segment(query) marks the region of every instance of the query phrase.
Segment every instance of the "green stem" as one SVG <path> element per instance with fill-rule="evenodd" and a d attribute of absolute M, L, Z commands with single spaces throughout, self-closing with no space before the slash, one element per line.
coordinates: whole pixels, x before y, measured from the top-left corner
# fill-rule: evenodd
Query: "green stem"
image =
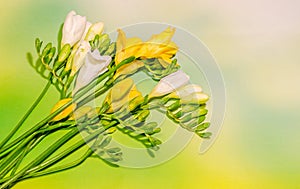
<path fill-rule="evenodd" d="M 86 153 L 80 158 L 70 163 L 53 168 L 48 170 L 37 172 L 31 173 L 27 175 L 22 178 L 19 179 L 18 182 L 31 178 L 40 177 L 40 176 L 44 176 L 56 173 L 63 171 L 68 170 L 72 168 L 76 167 L 80 165 L 89 157 L 94 153 L 91 149 L 88 149 Z M 6 178 L 5 178 L 1 180 L 0 179 L 0 184 L 5 182 L 12 178 L 10 177 Z"/>
<path fill-rule="evenodd" d="M 66 108 L 72 104 L 74 102 L 70 101 L 45 118 L 28 131 L 15 140 L 11 143 L 3 148 L 0 148 L 0 154 L 7 150 L 29 136 L 33 133 L 38 130 L 45 125 L 52 119 Z M 94 82 L 98 83 L 102 81 L 107 77 L 109 76 L 119 68 L 124 65 L 129 63 L 135 60 L 135 57 L 129 57 L 107 72 L 102 75 L 96 80 L 95 80 L 89 84 L 89 85 L 82 89 L 78 91 L 78 93 L 74 95 L 73 101 L 75 102 L 85 95 L 94 87 L 95 87 L 95 83 Z"/>
<path fill-rule="evenodd" d="M 65 165 L 60 166 L 47 170 L 30 174 L 24 177 L 24 179 L 37 177 L 41 176 L 45 176 L 50 174 L 57 173 L 63 171 L 68 170 L 75 167 L 79 166 L 81 164 L 89 157 L 94 153 L 91 149 L 88 149 L 86 153 L 80 158 L 72 162 Z"/>
<path fill-rule="evenodd" d="M 48 81 L 47 85 L 44 88 L 41 93 L 33 104 L 22 118 L 14 128 L 9 134 L 0 144 L 0 149 L 10 140 L 23 124 L 35 108 L 39 103 L 44 96 L 47 92 L 49 88 L 51 85 L 51 81 Z"/>
<path fill-rule="evenodd" d="M 18 173 L 5 182 L 0 188 L 0 189 L 4 189 L 6 187 L 13 185 L 25 175 L 31 173 L 31 172 L 35 172 L 46 169 L 47 168 L 67 157 L 85 145 L 90 142 L 105 131 L 107 129 L 111 127 L 117 123 L 118 122 L 114 121 L 112 123 L 105 128 L 102 128 L 90 135 L 84 139 L 82 139 L 75 144 L 64 151 L 60 153 L 60 154 L 41 164 L 44 155 L 39 156 L 39 157 L 28 165 L 22 170 Z M 48 154 L 49 149 L 42 154 Z M 61 142 L 57 141 L 54 145 L 55 147 L 56 145 Z M 65 135 L 64 137 L 60 139 L 60 140 L 64 138 L 70 138 Z M 1 179 L 0 183 L 4 181 L 2 180 Z M 51 153 L 52 154 L 55 150 Z M 54 146 L 50 147 L 51 148 Z"/>

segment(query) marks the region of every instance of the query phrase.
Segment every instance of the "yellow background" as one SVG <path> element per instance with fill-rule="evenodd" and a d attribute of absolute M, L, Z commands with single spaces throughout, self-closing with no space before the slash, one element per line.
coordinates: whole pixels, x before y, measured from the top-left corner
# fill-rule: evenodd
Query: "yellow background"
<path fill-rule="evenodd" d="M 46 41 L 55 41 L 57 32 L 67 13 L 73 9 L 93 22 L 104 21 L 108 31 L 130 24 L 147 21 L 165 22 L 185 28 L 203 41 L 213 53 L 223 73 L 227 91 L 227 110 L 222 131 L 211 149 L 203 155 L 198 155 L 200 139 L 195 137 L 185 150 L 172 160 L 162 165 L 146 169 L 112 168 L 95 159 L 89 160 L 78 168 L 59 174 L 26 181 L 17 185 L 15 189 L 54 188 L 62 189 L 101 188 L 111 188 L 130 189 L 141 188 L 148 189 L 153 188 L 192 189 L 196 188 L 211 189 L 233 189 L 237 188 L 274 189 L 280 188 L 293 189 L 300 188 L 299 180 L 300 176 L 300 130 L 299 126 L 300 98 L 300 20 L 300 1 L 288 0 L 254 0 L 198 1 L 194 0 L 174 1 L 153 0 L 149 1 L 133 0 L 118 0 L 102 1 L 98 0 L 64 1 L 2 0 L 0 8 L 0 115 L 0 138 L 1 140 L 27 109 L 39 93 L 45 83 L 26 62 L 25 53 L 33 50 L 33 42 L 36 36 Z M 47 101 L 42 103 L 39 112 L 35 112 L 29 123 L 40 118 L 47 113 L 59 96 L 51 90 Z"/>

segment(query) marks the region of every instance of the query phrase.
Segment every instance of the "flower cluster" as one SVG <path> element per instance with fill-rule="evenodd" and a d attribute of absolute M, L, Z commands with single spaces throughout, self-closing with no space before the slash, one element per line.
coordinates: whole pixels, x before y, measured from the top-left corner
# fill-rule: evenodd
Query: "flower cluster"
<path fill-rule="evenodd" d="M 111 147 L 110 144 L 115 132 L 120 132 L 143 144 L 152 157 L 163 142 L 155 135 L 163 129 L 155 122 L 148 119 L 154 110 L 162 113 L 176 124 L 187 130 L 195 133 L 202 138 L 209 138 L 211 134 L 205 131 L 209 127 L 209 123 L 205 122 L 207 113 L 206 103 L 209 99 L 200 86 L 190 83 L 190 76 L 181 69 L 176 58 L 178 47 L 172 40 L 176 28 L 169 27 L 145 41 L 136 37 L 128 38 L 124 32 L 119 28 L 116 42 L 112 42 L 108 34 L 104 33 L 104 26 L 103 22 L 89 23 L 86 18 L 71 11 L 66 18 L 61 31 L 58 48 L 49 43 L 45 45 L 38 38 L 35 43 L 37 55 L 36 62 L 29 52 L 27 57 L 30 64 L 48 83 L 41 95 L 42 97 L 52 84 L 60 94 L 60 99 L 53 107 L 48 116 L 16 139 L 11 138 L 22 125 L 31 112 L 27 113 L 13 131 L 0 145 L 0 155 L 1 159 L 0 166 L 0 188 L 8 188 L 25 179 L 46 175 L 62 171 L 78 166 L 88 158 L 95 157 L 99 158 L 110 165 L 116 166 L 118 162 L 122 160 L 122 150 L 118 147 Z M 67 131 L 67 134 L 58 137 L 56 142 L 48 147 L 42 153 L 29 163 L 23 160 L 38 144 L 49 136 L 62 130 Z M 131 76 L 140 72 L 146 77 L 150 77 L 156 85 L 149 94 L 143 94 Z M 57 166 L 56 164 L 76 153 L 85 145 L 89 144 L 87 152 L 79 159 L 73 163 Z M 81 139 L 71 147 L 64 145 L 79 134 L 83 134 Z M 95 107 L 90 106 L 88 102 L 97 99 Z M 40 101 L 40 97 L 35 105 Z"/>

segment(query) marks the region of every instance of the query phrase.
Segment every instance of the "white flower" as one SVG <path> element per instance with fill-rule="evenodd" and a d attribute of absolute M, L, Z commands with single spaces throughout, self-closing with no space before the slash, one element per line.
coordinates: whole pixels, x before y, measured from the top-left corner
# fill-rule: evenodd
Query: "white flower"
<path fill-rule="evenodd" d="M 62 39 L 61 43 L 63 47 L 65 44 L 69 44 L 72 46 L 78 42 L 82 37 L 86 28 L 86 22 L 87 24 L 86 17 L 85 17 L 78 15 L 77 15 L 75 11 L 70 11 L 72 12 L 69 12 L 65 20 L 63 27 L 62 35 Z"/>
<path fill-rule="evenodd" d="M 76 82 L 74 90 L 74 93 L 78 91 L 81 88 L 85 86 L 98 76 L 102 74 L 109 69 L 106 67 L 109 65 L 111 61 L 111 57 L 109 56 L 101 56 L 99 51 L 98 50 L 92 51 L 94 52 L 89 51 L 86 56 L 83 66 L 80 68 Z"/>
<path fill-rule="evenodd" d="M 184 86 L 188 84 L 190 77 L 182 71 L 180 70 L 177 71 L 161 79 L 156 86 L 151 92 L 149 95 L 149 98 L 163 96 L 177 90 L 179 88 Z"/>

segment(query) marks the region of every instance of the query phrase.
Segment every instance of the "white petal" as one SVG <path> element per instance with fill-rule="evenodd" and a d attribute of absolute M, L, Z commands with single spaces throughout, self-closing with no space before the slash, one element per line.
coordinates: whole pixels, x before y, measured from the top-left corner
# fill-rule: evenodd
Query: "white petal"
<path fill-rule="evenodd" d="M 107 67 L 110 63 L 111 61 L 111 57 L 109 56 L 101 56 L 98 50 L 96 50 L 92 52 L 91 51 L 89 52 L 88 53 L 85 59 L 84 65 L 82 66 L 80 70 L 77 78 L 75 87 L 74 92 L 78 91 L 81 88 L 85 86 L 91 82 L 94 79 L 108 70 Z"/>
<path fill-rule="evenodd" d="M 179 88 L 188 84 L 190 77 L 181 70 L 179 70 L 161 79 L 154 89 L 152 91 L 149 96 L 150 98 L 155 97 L 162 96 L 170 93 L 177 90 Z"/>
<path fill-rule="evenodd" d="M 69 44 L 72 46 L 76 43 L 81 39 L 86 27 L 86 17 L 85 17 L 78 15 L 77 15 L 75 11 L 70 11 L 72 12 L 69 12 L 65 20 L 62 33 L 62 42 L 61 40 L 62 45 Z"/>
<path fill-rule="evenodd" d="M 176 92 L 176 93 L 180 98 L 184 98 L 192 94 L 196 93 L 200 93 L 202 92 L 202 88 L 198 85 L 192 84 L 190 84 L 185 86 L 181 88 L 179 88 Z"/>

